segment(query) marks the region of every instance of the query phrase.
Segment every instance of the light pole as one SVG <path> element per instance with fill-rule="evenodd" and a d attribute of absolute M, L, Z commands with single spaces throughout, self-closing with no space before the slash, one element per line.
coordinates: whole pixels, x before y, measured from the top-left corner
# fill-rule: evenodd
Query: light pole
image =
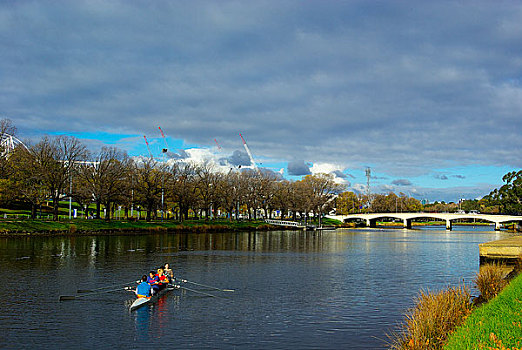
<path fill-rule="evenodd" d="M 164 175 L 165 170 L 163 167 L 162 172 L 162 179 L 161 198 L 161 221 L 165 220 L 164 219 L 164 179 L 165 173 Z M 162 150 L 163 160 L 163 166 L 165 166 L 165 154 L 166 154 L 168 150 L 167 148 L 163 148 Z"/>
<path fill-rule="evenodd" d="M 69 220 L 71 220 L 72 201 L 72 176 L 71 174 L 69 175 L 70 185 L 69 202 Z"/>
<path fill-rule="evenodd" d="M 133 185 L 134 187 L 133 182 L 133 175 L 131 175 L 131 217 L 133 217 L 133 202 L 134 190 Z"/>
<path fill-rule="evenodd" d="M 365 171 L 365 172 L 367 179 L 367 197 L 368 195 L 367 202 L 368 212 L 370 212 L 371 200 L 370 184 L 371 170 L 368 166 Z"/>

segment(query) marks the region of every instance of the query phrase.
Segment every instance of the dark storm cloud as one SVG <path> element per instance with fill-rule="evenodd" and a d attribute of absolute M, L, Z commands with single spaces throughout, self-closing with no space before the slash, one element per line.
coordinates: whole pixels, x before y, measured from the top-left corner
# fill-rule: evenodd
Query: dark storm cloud
<path fill-rule="evenodd" d="M 442 174 L 437 174 L 433 176 L 435 177 L 433 178 L 443 180 L 449 180 L 450 176 L 452 178 L 461 179 L 465 179 L 466 177 L 467 176 L 457 174 L 455 175 L 449 175 L 449 176 Z"/>
<path fill-rule="evenodd" d="M 288 163 L 287 170 L 288 170 L 288 174 L 292 176 L 299 176 L 308 175 L 312 174 L 310 169 L 311 165 L 312 164 L 306 163 L 302 160 L 296 160 Z"/>
<path fill-rule="evenodd" d="M 251 161 L 247 153 L 243 151 L 237 150 L 235 150 L 232 155 L 227 158 L 228 161 L 231 165 L 236 166 L 249 166 L 251 165 Z"/>
<path fill-rule="evenodd" d="M 399 179 L 392 181 L 392 184 L 398 186 L 411 186 L 412 184 L 410 180 L 404 179 Z"/>
<path fill-rule="evenodd" d="M 210 144 L 216 136 L 224 148 L 240 147 L 238 132 L 244 132 L 254 153 L 268 158 L 305 159 L 312 162 L 346 162 L 350 164 L 379 164 L 382 173 L 397 178 L 429 174 L 450 164 L 522 167 L 522 159 L 517 154 L 522 145 L 518 130 L 522 130 L 522 83 L 520 79 L 522 48 L 522 5 L 515 2 L 384 2 L 218 1 L 178 2 L 156 1 L 152 4 L 138 1 L 62 1 L 9 1 L 0 3 L 0 98 L 1 114 L 12 119 L 24 137 L 56 130 L 119 133 L 138 135 L 157 133 L 157 124 L 171 137 L 185 140 L 189 144 Z M 247 164 L 242 155 L 235 163 Z"/>
<path fill-rule="evenodd" d="M 259 172 L 265 175 L 270 176 L 275 179 L 277 180 L 281 180 L 284 178 L 282 174 L 280 173 L 267 168 L 260 167 L 259 170 Z"/>
<path fill-rule="evenodd" d="M 181 149 L 177 151 L 179 152 L 167 152 L 167 155 L 169 159 L 181 160 L 190 158 L 190 156 L 185 150 Z"/>
<path fill-rule="evenodd" d="M 336 177 L 340 178 L 345 179 L 349 176 L 348 175 L 339 170 L 336 170 L 330 173 L 332 174 Z"/>

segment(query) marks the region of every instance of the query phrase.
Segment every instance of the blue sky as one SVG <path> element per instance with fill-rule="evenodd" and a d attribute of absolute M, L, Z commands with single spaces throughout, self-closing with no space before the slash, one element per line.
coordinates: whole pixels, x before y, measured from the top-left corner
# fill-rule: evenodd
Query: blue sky
<path fill-rule="evenodd" d="M 516 2 L 464 1 L 190 1 L 57 1 L 0 1 L 0 117 L 11 119 L 18 129 L 18 138 L 35 143 L 43 134 L 69 134 L 81 138 L 92 150 L 108 144 L 120 147 L 132 155 L 148 155 L 142 135 L 147 135 L 153 152 L 158 153 L 163 144 L 158 126 L 164 130 L 172 153 L 193 161 L 240 162 L 244 155 L 239 133 L 243 134 L 258 163 L 275 171 L 283 168 L 286 176 L 295 179 L 309 173 L 332 172 L 352 190 L 365 191 L 365 167 L 372 168 L 371 192 L 403 192 L 421 199 L 452 201 L 461 198 L 479 198 L 499 186 L 505 172 L 521 169 L 522 131 L 522 5 Z M 217 139 L 223 149 L 219 152 L 213 139 Z"/>

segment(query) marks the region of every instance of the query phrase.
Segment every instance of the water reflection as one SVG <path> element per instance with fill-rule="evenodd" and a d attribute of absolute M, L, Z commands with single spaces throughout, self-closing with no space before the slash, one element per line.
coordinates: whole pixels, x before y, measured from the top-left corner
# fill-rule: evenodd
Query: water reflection
<path fill-rule="evenodd" d="M 78 258 L 86 260 L 91 267 L 98 263 L 103 263 L 107 258 L 117 255 L 147 255 L 155 252 L 159 249 L 165 254 L 183 251 L 240 251 L 263 252 L 339 252 L 348 248 L 346 240 L 336 236 L 329 235 L 328 239 L 324 241 L 322 232 L 306 232 L 300 231 L 282 232 L 273 232 L 194 234 L 133 235 L 119 236 L 56 237 L 6 238 L 0 239 L 0 252 L 5 263 L 27 259 L 38 259 L 39 263 L 45 266 L 54 267 L 70 258 Z M 337 235 L 341 235 L 345 232 L 341 231 Z"/>
<path fill-rule="evenodd" d="M 17 344 L 21 348 L 43 347 L 50 348 L 59 343 L 62 348 L 139 348 L 162 347 L 173 339 L 180 348 L 325 348 L 376 349 L 385 347 L 386 334 L 392 330 L 421 288 L 437 289 L 461 282 L 462 278 L 471 279 L 478 270 L 478 244 L 507 235 L 473 228 L 458 229 L 448 232 L 444 228 L 420 230 L 391 230 L 369 229 L 305 232 L 300 231 L 203 234 L 169 234 L 117 236 L 0 238 L 0 269 L 4 276 L 18 276 L 16 280 L 8 278 L 0 287 L 4 302 L 0 304 L 1 347 L 7 344 Z M 131 313 L 127 310 L 135 297 L 129 292 L 117 291 L 83 299 L 58 303 L 58 295 L 75 294 L 76 289 L 91 289 L 121 281 L 134 281 L 149 270 L 170 261 L 176 275 L 209 285 L 234 289 L 234 293 L 205 292 L 219 294 L 220 299 L 198 296 L 191 292 L 175 291 L 167 294 L 157 303 Z"/>

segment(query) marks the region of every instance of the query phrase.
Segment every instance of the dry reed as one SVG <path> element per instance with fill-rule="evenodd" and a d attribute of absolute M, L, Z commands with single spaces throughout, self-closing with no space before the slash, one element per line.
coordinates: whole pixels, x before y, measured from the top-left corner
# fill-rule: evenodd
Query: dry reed
<path fill-rule="evenodd" d="M 492 264 L 487 264 L 480 267 L 480 270 L 475 277 L 474 282 L 476 286 L 480 293 L 481 302 L 487 302 L 493 298 L 507 285 L 507 281 L 504 277 L 504 273 L 505 267 L 499 264 L 494 263 Z"/>
<path fill-rule="evenodd" d="M 407 312 L 405 321 L 400 330 L 395 334 L 391 336 L 392 343 L 390 345 L 390 349 L 442 349 L 445 342 L 449 334 L 462 324 L 466 318 L 471 313 L 472 307 L 470 300 L 470 292 L 468 288 L 464 286 L 450 287 L 437 293 L 433 293 L 428 291 L 421 291 L 416 301 L 416 306 Z"/>

